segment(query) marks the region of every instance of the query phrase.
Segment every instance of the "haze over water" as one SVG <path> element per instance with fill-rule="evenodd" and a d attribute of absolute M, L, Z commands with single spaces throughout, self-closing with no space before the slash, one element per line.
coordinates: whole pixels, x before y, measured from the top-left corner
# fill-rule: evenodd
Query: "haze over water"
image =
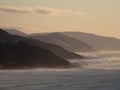
<path fill-rule="evenodd" d="M 24 70 L 1 70 L 0 73 L 0 90 L 119 90 L 120 88 L 120 65 L 120 52 L 99 52 L 95 53 L 80 53 L 87 57 L 89 57 L 89 59 L 79 60 L 69 60 L 73 63 L 83 63 L 83 68 L 79 68 L 63 69 L 51 69 L 43 68 Z"/>

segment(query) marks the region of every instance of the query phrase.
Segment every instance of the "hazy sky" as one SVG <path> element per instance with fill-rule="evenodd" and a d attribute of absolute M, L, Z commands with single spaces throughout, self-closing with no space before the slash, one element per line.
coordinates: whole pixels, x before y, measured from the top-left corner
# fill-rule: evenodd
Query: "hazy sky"
<path fill-rule="evenodd" d="M 29 33 L 41 32 L 62 31 L 78 31 L 91 33 L 100 34 L 98 35 L 112 36 L 120 38 L 120 0 L 0 0 L 0 26 L 3 27 L 8 27 L 21 29 L 23 31 Z"/>

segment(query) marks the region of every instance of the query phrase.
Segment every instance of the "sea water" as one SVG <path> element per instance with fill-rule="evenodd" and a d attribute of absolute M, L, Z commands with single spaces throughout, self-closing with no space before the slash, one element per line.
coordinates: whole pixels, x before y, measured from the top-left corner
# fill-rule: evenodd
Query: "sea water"
<path fill-rule="evenodd" d="M 81 60 L 74 59 L 76 60 L 68 60 L 72 63 L 79 63 L 78 67 L 74 68 L 64 69 L 59 69 L 41 68 L 36 69 L 20 70 L 0 70 L 0 90 L 120 90 L 120 52 L 96 52 L 92 53 L 79 53 L 86 57 L 88 58 Z M 81 67 L 82 64 L 82 69 Z M 79 66 L 80 64 L 80 68 Z"/>

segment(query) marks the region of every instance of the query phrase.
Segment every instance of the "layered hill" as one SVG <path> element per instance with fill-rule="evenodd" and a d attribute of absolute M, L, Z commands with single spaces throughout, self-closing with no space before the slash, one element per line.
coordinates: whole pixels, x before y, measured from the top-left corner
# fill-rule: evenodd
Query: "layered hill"
<path fill-rule="evenodd" d="M 66 67 L 70 66 L 70 63 L 67 61 L 55 55 L 55 54 L 48 50 L 44 48 L 39 46 L 40 47 L 36 46 L 38 45 L 32 44 L 32 40 L 27 38 L 15 35 L 8 34 L 7 32 L 3 31 L 3 29 L 0 29 L 0 68 L 4 69 L 5 68 L 23 68 L 28 67 L 26 68 L 41 67 Z"/>
<path fill-rule="evenodd" d="M 83 42 L 80 40 L 70 37 L 63 35 L 60 33 L 50 33 L 48 34 L 32 34 L 30 37 L 34 39 L 49 43 L 61 46 L 62 47 L 67 50 L 77 52 L 85 52 L 94 51 L 92 47 L 91 47 L 87 44 Z"/>
<path fill-rule="evenodd" d="M 40 46 L 41 47 L 45 48 L 50 51 L 57 55 L 58 56 L 64 59 L 78 59 L 85 58 L 83 56 L 76 54 L 72 52 L 66 50 L 58 45 L 52 44 L 53 43 L 49 44 L 51 43 L 45 43 L 43 40 L 43 42 L 38 40 L 32 39 L 28 38 L 30 39 L 26 38 L 25 38 L 18 36 L 20 37 L 16 36 L 18 37 L 13 37 L 18 39 L 21 40 L 21 39 L 28 43 L 32 44 L 38 47 Z M 18 30 L 14 29 L 7 29 L 9 30 L 5 29 L 3 29 L 9 33 L 15 35 L 13 36 L 17 35 L 21 35 L 27 37 L 28 35 Z"/>
<path fill-rule="evenodd" d="M 111 37 L 107 37 L 93 34 L 80 32 L 64 32 L 61 34 L 66 35 L 70 37 L 78 39 L 82 41 L 83 41 L 88 44 L 93 48 L 96 50 L 102 50 L 109 51 L 118 50 L 116 51 L 120 50 L 120 39 L 115 38 Z"/>

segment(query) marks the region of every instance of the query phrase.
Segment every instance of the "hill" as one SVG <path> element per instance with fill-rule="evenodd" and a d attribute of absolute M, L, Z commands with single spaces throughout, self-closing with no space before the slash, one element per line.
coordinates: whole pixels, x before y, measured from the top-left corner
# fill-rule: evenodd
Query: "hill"
<path fill-rule="evenodd" d="M 14 35 L 27 36 L 27 34 L 16 29 L 4 29 L 4 31 L 8 32 L 10 34 Z"/>
<path fill-rule="evenodd" d="M 50 51 L 57 55 L 58 56 L 64 59 L 78 59 L 85 58 L 83 56 L 76 54 L 72 52 L 66 50 L 58 45 L 47 43 L 37 40 L 33 39 L 30 39 L 30 37 L 27 38 L 24 38 L 20 36 L 21 35 L 24 36 L 25 34 L 25 37 L 29 36 L 30 35 L 21 32 L 21 31 L 14 29 L 7 29 L 9 30 L 5 29 L 3 30 L 6 31 L 10 31 L 7 33 L 14 34 L 13 38 L 14 37 L 15 38 L 17 38 L 12 40 L 15 41 L 16 39 L 21 40 L 23 40 L 28 43 L 32 44 L 38 47 L 40 46 L 41 47 L 45 48 Z M 16 37 L 16 35 L 19 35 L 19 36 Z"/>
<path fill-rule="evenodd" d="M 0 67 L 1 69 L 18 68 L 24 68 L 28 67 L 26 68 L 41 67 L 66 67 L 70 66 L 70 63 L 67 61 L 55 55 L 55 54 L 44 48 L 39 46 L 40 47 L 33 45 L 35 44 L 30 44 L 32 40 L 28 39 L 27 38 L 15 35 L 11 35 L 4 31 L 2 30 L 4 29 L 0 29 Z M 27 43 L 26 41 L 27 39 Z"/>
<path fill-rule="evenodd" d="M 85 52 L 94 51 L 89 45 L 85 43 L 80 40 L 70 37 L 63 35 L 60 33 L 51 33 L 49 34 L 38 34 L 40 35 L 36 34 L 32 34 L 31 37 L 31 38 L 45 42 L 53 44 L 58 45 L 62 47 L 67 50 L 75 52 Z"/>
<path fill-rule="evenodd" d="M 109 51 L 118 50 L 116 51 L 120 50 L 120 39 L 115 38 L 111 37 L 107 37 L 93 34 L 80 32 L 64 32 L 61 34 L 66 35 L 70 37 L 78 39 L 90 45 L 93 49 L 98 50 L 102 50 Z"/>

